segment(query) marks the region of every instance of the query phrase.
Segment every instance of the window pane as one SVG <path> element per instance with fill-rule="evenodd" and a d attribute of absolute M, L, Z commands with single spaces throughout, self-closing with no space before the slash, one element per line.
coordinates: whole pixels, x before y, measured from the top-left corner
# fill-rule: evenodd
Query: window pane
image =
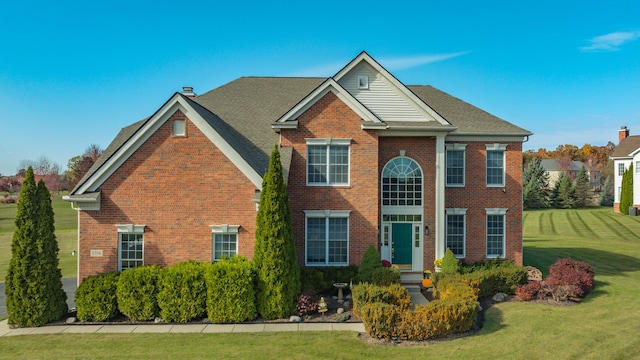
<path fill-rule="evenodd" d="M 464 230 L 464 215 L 447 215 L 446 240 L 446 247 L 450 249 L 455 255 L 460 256 L 464 256 L 464 241 L 465 237 Z"/>
<path fill-rule="evenodd" d="M 451 150 L 446 152 L 446 181 L 447 185 L 464 185 L 464 151 L 456 150 Z"/>
<path fill-rule="evenodd" d="M 308 146 L 308 153 L 307 167 L 308 183 L 326 183 L 327 179 L 327 165 L 326 146 Z"/>
<path fill-rule="evenodd" d="M 318 264 L 322 264 L 326 263 L 326 223 L 324 218 L 307 218 L 307 263 Z"/>
<path fill-rule="evenodd" d="M 503 248 L 504 244 L 504 215 L 487 215 L 487 256 L 503 256 L 504 250 Z"/>
<path fill-rule="evenodd" d="M 328 238 L 329 246 L 329 263 L 336 264 L 347 264 L 347 253 L 348 223 L 347 218 L 329 218 L 329 240 Z"/>
<path fill-rule="evenodd" d="M 120 266 L 121 270 L 124 270 L 144 265 L 143 242 L 143 233 L 119 233 L 120 243 Z"/>
<path fill-rule="evenodd" d="M 382 184 L 392 184 L 390 185 L 383 185 L 382 190 L 382 199 L 383 205 L 391 205 L 408 206 L 421 205 L 422 191 L 421 192 L 422 177 L 422 173 L 416 162 L 408 158 L 396 158 L 389 162 L 383 170 Z"/>
<path fill-rule="evenodd" d="M 213 235 L 213 248 L 214 250 L 213 261 L 217 261 L 225 257 L 229 258 L 237 255 L 237 234 L 217 233 Z"/>
<path fill-rule="evenodd" d="M 504 157 L 504 151 L 487 151 L 487 185 L 504 185 L 504 163 L 503 165 Z"/>

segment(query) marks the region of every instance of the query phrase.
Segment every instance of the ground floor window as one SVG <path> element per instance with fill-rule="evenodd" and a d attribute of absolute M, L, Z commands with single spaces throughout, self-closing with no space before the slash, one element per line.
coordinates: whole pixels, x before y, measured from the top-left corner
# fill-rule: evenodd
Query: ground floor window
<path fill-rule="evenodd" d="M 306 230 L 305 251 L 305 261 L 307 265 L 334 266 L 348 265 L 349 222 L 349 215 L 350 211 L 336 211 L 327 210 L 323 211 L 305 211 L 306 217 L 305 232 Z"/>
<path fill-rule="evenodd" d="M 449 248 L 458 258 L 465 258 L 466 229 L 465 231 L 466 211 L 468 209 L 446 209 L 446 222 L 445 235 L 446 241 L 445 248 Z"/>
<path fill-rule="evenodd" d="M 488 258 L 505 257 L 505 225 L 506 209 L 487 209 L 486 238 L 486 244 L 487 256 Z"/>
<path fill-rule="evenodd" d="M 238 233 L 239 225 L 217 225 L 211 226 L 213 235 L 212 236 L 212 240 L 213 256 L 212 261 L 215 262 L 225 258 L 229 258 L 237 255 L 238 245 Z"/>
<path fill-rule="evenodd" d="M 118 253 L 119 259 L 118 270 L 121 271 L 137 267 L 144 265 L 144 225 L 122 224 L 124 225 L 117 225 L 119 242 L 118 247 L 119 251 Z"/>

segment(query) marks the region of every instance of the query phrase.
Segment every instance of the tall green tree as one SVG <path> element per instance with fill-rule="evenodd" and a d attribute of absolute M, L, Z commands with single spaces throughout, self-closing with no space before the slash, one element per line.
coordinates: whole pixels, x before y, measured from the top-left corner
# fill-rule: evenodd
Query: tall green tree
<path fill-rule="evenodd" d="M 540 161 L 534 156 L 529 162 L 527 167 L 523 172 L 523 204 L 525 208 L 545 208 L 549 206 L 549 176 L 545 169 L 542 166 Z"/>
<path fill-rule="evenodd" d="M 605 180 L 600 194 L 599 203 L 602 206 L 612 206 L 614 202 L 614 191 L 613 186 L 612 176 L 607 176 Z"/>
<path fill-rule="evenodd" d="M 620 206 L 619 204 L 621 214 L 629 215 L 629 207 L 633 205 L 633 164 L 631 164 L 627 170 L 623 174 L 621 187 L 620 202 Z"/>
<path fill-rule="evenodd" d="M 265 319 L 277 319 L 291 315 L 295 308 L 296 297 L 300 290 L 300 273 L 297 263 L 295 246 L 292 227 L 291 212 L 286 185 L 284 181 L 279 151 L 276 144 L 271 155 L 269 168 L 263 179 L 259 208 L 257 216 L 256 241 L 254 253 L 254 264 L 256 268 L 257 284 L 257 290 L 256 301 L 258 313 Z"/>
<path fill-rule="evenodd" d="M 589 175 L 586 167 L 583 165 L 575 179 L 574 186 L 574 207 L 579 208 L 585 207 L 592 203 L 592 196 L 593 192 L 591 187 Z"/>
<path fill-rule="evenodd" d="M 573 183 L 569 176 L 566 172 L 562 172 L 559 177 L 555 185 L 552 196 L 552 200 L 554 207 L 559 208 L 572 208 L 574 203 Z"/>
<path fill-rule="evenodd" d="M 50 194 L 42 180 L 36 187 L 33 169 L 29 167 L 27 171 L 20 195 L 15 222 L 16 226 L 12 242 L 12 255 L 5 281 L 5 291 L 9 325 L 17 326 L 39 326 L 62 317 L 67 312 L 66 297 L 62 287 L 62 276 L 59 267 L 58 253 L 59 249 L 55 235 L 54 215 L 51 203 Z"/>

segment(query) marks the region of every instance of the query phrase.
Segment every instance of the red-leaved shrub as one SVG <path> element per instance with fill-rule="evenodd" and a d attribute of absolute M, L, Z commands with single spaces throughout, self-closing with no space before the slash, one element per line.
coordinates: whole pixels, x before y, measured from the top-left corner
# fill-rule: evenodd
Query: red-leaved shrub
<path fill-rule="evenodd" d="M 569 297 L 582 297 L 591 291 L 594 285 L 594 272 L 592 266 L 585 262 L 581 262 L 566 258 L 558 259 L 550 268 L 550 275 L 544 280 L 551 286 L 568 286 L 573 289 L 569 292 Z"/>
<path fill-rule="evenodd" d="M 315 313 L 318 309 L 318 304 L 319 300 L 318 293 L 314 290 L 306 290 L 298 295 L 296 304 L 295 313 L 301 316 L 310 314 Z"/>
<path fill-rule="evenodd" d="M 543 296 L 540 292 L 542 289 L 542 284 L 537 281 L 530 281 L 528 284 L 521 285 L 516 288 L 516 294 L 519 299 L 523 301 L 530 301 L 536 298 Z"/>

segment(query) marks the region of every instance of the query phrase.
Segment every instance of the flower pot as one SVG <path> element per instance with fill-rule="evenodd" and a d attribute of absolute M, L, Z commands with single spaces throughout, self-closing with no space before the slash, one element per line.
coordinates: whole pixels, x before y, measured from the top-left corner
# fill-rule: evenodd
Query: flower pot
<path fill-rule="evenodd" d="M 422 281 L 422 285 L 423 287 L 428 288 L 432 286 L 432 280 L 430 279 L 423 279 Z"/>

